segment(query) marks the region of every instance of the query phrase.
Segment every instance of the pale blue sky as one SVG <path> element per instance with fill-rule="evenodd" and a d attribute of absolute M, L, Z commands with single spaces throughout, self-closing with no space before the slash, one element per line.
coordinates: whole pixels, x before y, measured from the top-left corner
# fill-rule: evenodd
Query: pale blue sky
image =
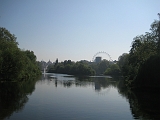
<path fill-rule="evenodd" d="M 155 19 L 158 19 L 157 13 L 160 12 L 160 0 L 0 0 L 0 27 L 4 27 L 12 33 L 16 35 L 19 46 L 21 49 L 30 50 L 34 51 L 39 61 L 43 60 L 47 61 L 50 59 L 53 63 L 57 58 L 61 61 L 70 59 L 74 61 L 85 60 L 92 60 L 92 58 L 96 53 L 100 51 L 104 51 L 111 55 L 113 60 L 117 60 L 120 55 L 124 53 L 128 53 L 132 42 L 134 37 L 149 31 L 150 25 Z M 108 59 L 108 56 L 101 54 L 102 58 Z"/>

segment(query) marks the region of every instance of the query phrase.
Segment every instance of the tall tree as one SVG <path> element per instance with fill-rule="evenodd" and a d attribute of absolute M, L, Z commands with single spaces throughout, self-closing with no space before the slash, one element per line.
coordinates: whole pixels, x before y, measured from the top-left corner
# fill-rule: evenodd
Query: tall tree
<path fill-rule="evenodd" d="M 145 75 L 145 71 L 147 74 L 149 70 L 149 68 L 153 68 L 154 65 L 156 69 L 158 71 L 153 73 L 150 70 L 150 73 L 154 74 L 156 77 L 158 73 L 159 75 L 159 64 L 157 62 L 159 59 L 160 58 L 156 56 L 159 55 L 160 55 L 160 25 L 159 27 L 160 21 L 156 20 L 151 24 L 150 32 L 146 32 L 144 35 L 136 36 L 133 40 L 131 48 L 129 52 L 128 61 L 128 71 L 126 75 L 127 77 L 128 83 L 130 83 L 130 85 L 134 85 L 132 84 L 136 82 L 135 81 L 140 84 L 141 82 L 141 85 L 145 83 L 144 81 L 147 80 L 146 82 L 150 83 L 152 81 L 149 79 L 145 79 L 144 75 L 147 76 L 149 77 L 147 78 L 151 78 L 151 76 L 149 74 Z M 157 66 L 155 65 L 152 64 L 157 64 Z M 156 70 L 151 70 L 154 71 Z M 140 78 L 142 79 L 139 79 Z"/>
<path fill-rule="evenodd" d="M 120 69 L 123 76 L 127 77 L 129 71 L 129 67 L 128 62 L 129 54 L 127 53 L 123 53 L 120 57 L 119 55 L 118 61 L 117 65 L 118 64 Z"/>
<path fill-rule="evenodd" d="M 14 34 L 11 34 L 8 30 L 4 28 L 0 28 L 0 81 L 20 81 L 28 79 L 32 77 L 34 77 L 38 74 L 40 74 L 40 71 L 37 64 L 35 64 L 36 62 L 36 57 L 33 52 L 25 51 L 20 50 L 18 47 L 18 43 L 16 42 L 16 38 Z M 33 58 L 35 59 L 32 59 Z"/>
<path fill-rule="evenodd" d="M 157 31 L 158 41 L 158 55 L 160 55 L 160 13 L 158 13 L 159 18 Z"/>

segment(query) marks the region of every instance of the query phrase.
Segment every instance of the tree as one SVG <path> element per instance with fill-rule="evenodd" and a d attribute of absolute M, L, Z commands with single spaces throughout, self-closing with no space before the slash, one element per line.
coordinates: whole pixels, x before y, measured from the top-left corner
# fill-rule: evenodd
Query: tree
<path fill-rule="evenodd" d="M 58 64 L 58 59 L 57 57 L 55 64 L 56 67 Z"/>
<path fill-rule="evenodd" d="M 104 73 L 106 75 L 116 76 L 120 75 L 120 69 L 118 65 L 117 64 L 113 64 L 108 68 L 107 69 Z"/>
<path fill-rule="evenodd" d="M 157 41 L 157 52 L 160 56 L 160 20 L 158 21 L 159 20 L 155 20 L 151 25 L 151 29 L 150 27 L 152 37 L 155 41 L 156 43 Z M 158 14 L 159 16 L 160 19 L 160 14 Z"/>
<path fill-rule="evenodd" d="M 131 74 L 128 77 L 128 79 L 130 79 L 134 80 L 136 77 L 138 73 L 138 71 L 141 65 L 144 64 L 147 59 L 151 56 L 156 54 L 156 48 L 157 50 L 156 44 L 154 40 L 153 38 L 152 40 L 152 36 L 149 36 L 152 34 L 147 33 L 144 35 L 136 36 L 134 39 L 134 41 L 132 43 L 131 49 L 129 53 L 128 62 L 128 64 L 130 68 L 128 73 Z"/>
<path fill-rule="evenodd" d="M 54 66 L 54 69 L 53 67 L 49 68 L 49 72 L 61 73 L 75 75 L 83 75 L 81 76 L 85 75 L 83 76 L 94 75 L 95 73 L 95 72 L 90 66 L 85 63 L 81 62 L 75 62 L 77 63 L 70 61 L 72 60 L 65 60 L 64 62 L 58 63 L 56 63 L 58 64 Z"/>
<path fill-rule="evenodd" d="M 11 42 L 11 43 L 16 45 L 17 47 L 18 43 L 16 40 L 16 39 L 15 35 L 10 33 L 6 28 L 0 27 L 0 41 L 3 42 Z"/>
<path fill-rule="evenodd" d="M 128 62 L 128 58 L 129 54 L 127 53 L 123 53 L 120 57 L 119 55 L 118 61 L 117 65 L 118 64 L 121 71 L 123 71 L 124 67 Z"/>
<path fill-rule="evenodd" d="M 158 70 L 157 72 L 153 72 L 155 70 L 150 69 L 157 65 L 159 65 L 158 62 L 160 54 L 160 29 L 159 24 L 160 21 L 155 20 L 151 25 L 151 29 L 150 27 L 151 32 L 146 32 L 144 35 L 136 36 L 133 40 L 131 48 L 129 52 L 127 63 L 125 68 L 128 72 L 124 72 L 125 69 L 123 70 L 122 70 L 125 75 L 129 84 L 127 85 L 131 86 L 135 86 L 139 84 L 141 86 L 144 86 L 145 82 L 151 85 L 153 80 L 151 78 L 154 76 L 152 75 L 157 76 L 159 69 L 156 67 L 154 67 Z M 148 72 L 150 70 L 147 68 L 151 68 L 149 69 L 153 71 L 152 72 Z M 158 83 L 158 81 L 157 81 L 153 83 Z M 148 76 L 147 79 L 145 76 Z M 124 68 L 124 64 L 123 67 L 121 68 Z M 157 78 L 156 80 L 158 80 Z M 137 82 L 138 84 L 136 84 Z M 155 59 L 152 59 L 153 58 Z M 147 72 L 147 75 L 146 74 Z"/>
<path fill-rule="evenodd" d="M 34 52 L 29 50 L 28 50 L 24 51 L 24 52 L 29 59 L 33 62 L 35 62 L 37 58 L 36 57 L 34 54 Z"/>
<path fill-rule="evenodd" d="M 98 75 L 99 74 L 103 74 L 105 71 L 109 66 L 109 61 L 105 60 L 102 60 L 98 65 L 98 70 L 96 71 Z"/>
<path fill-rule="evenodd" d="M 144 88 L 158 88 L 159 90 L 160 86 L 160 61 L 159 63 L 160 59 L 160 56 L 159 55 L 156 55 L 152 56 L 147 60 L 146 61 L 140 68 L 137 75 L 136 79 L 134 81 L 134 86 Z"/>
<path fill-rule="evenodd" d="M 36 77 L 39 73 L 40 75 L 40 71 L 37 64 L 36 63 L 36 57 L 33 52 L 27 51 L 23 51 L 18 48 L 18 42 L 17 44 L 15 35 L 12 35 L 9 31 L 4 28 L 0 28 L 0 77 L 0 81 L 4 81 L 2 82 L 9 81 L 21 81 L 26 80 L 30 78 Z"/>

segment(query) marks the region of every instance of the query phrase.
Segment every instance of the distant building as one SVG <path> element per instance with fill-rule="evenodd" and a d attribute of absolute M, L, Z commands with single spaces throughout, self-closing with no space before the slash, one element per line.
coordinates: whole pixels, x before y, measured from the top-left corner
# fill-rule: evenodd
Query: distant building
<path fill-rule="evenodd" d="M 113 63 L 116 64 L 119 62 L 115 60 L 114 59 Z"/>
<path fill-rule="evenodd" d="M 96 63 L 100 63 L 102 58 L 103 57 L 96 57 L 95 60 Z"/>
<path fill-rule="evenodd" d="M 40 68 L 42 71 L 48 67 L 49 65 L 53 64 L 55 63 L 53 63 L 49 60 L 50 61 L 46 62 L 42 60 L 40 63 L 41 63 Z"/>
<path fill-rule="evenodd" d="M 49 65 L 53 63 L 49 60 L 47 63 L 47 65 Z"/>

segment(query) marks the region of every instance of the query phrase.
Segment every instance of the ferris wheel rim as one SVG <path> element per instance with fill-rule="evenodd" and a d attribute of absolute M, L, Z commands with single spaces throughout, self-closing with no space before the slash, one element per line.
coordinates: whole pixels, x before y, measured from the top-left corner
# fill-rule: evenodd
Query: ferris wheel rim
<path fill-rule="evenodd" d="M 98 52 L 93 56 L 92 61 L 93 63 L 97 55 L 103 53 L 101 54 L 106 54 L 109 58 L 109 60 L 113 62 L 113 60 L 112 60 L 110 55 L 106 52 L 102 51 Z"/>

